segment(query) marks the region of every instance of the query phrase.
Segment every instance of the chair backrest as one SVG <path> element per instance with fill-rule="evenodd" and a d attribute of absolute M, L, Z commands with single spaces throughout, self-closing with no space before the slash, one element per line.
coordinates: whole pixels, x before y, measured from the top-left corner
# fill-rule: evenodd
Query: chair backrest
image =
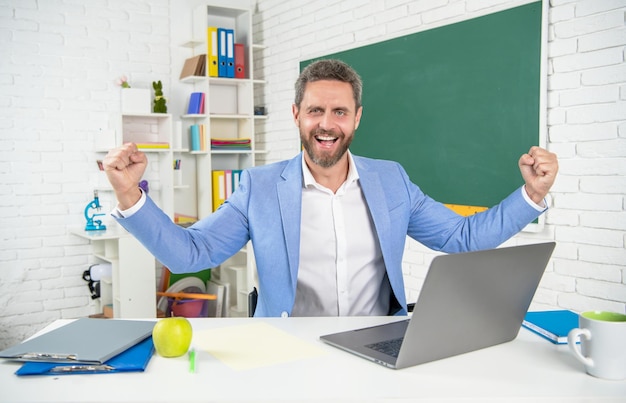
<path fill-rule="evenodd" d="M 256 308 L 258 296 L 258 292 L 255 286 L 252 291 L 248 294 L 248 316 L 253 318 Z"/>

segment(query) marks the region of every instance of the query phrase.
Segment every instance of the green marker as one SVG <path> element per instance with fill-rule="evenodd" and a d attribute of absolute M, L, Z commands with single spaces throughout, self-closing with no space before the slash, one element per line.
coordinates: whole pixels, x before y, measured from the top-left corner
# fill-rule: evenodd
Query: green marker
<path fill-rule="evenodd" d="M 192 348 L 189 352 L 188 354 L 189 360 L 189 372 L 191 373 L 195 373 L 196 371 L 196 354 L 195 349 Z"/>

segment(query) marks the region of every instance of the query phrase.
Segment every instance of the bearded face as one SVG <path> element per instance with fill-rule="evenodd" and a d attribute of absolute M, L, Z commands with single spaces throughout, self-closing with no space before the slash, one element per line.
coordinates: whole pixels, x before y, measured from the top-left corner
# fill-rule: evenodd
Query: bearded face
<path fill-rule="evenodd" d="M 294 105 L 293 109 L 294 119 L 299 129 L 301 141 L 310 162 L 323 168 L 331 168 L 344 158 L 351 143 L 360 120 L 362 108 L 356 109 L 351 85 L 343 82 L 330 80 L 322 80 L 308 83 L 300 106 Z"/>

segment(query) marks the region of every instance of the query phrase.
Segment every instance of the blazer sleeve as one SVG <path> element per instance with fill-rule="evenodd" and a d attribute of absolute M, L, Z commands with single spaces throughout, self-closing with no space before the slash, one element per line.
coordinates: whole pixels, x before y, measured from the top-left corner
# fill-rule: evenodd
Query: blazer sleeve
<path fill-rule="evenodd" d="M 423 194 L 416 185 L 412 190 L 414 203 L 408 230 L 408 235 L 432 249 L 448 253 L 453 253 L 494 248 L 502 244 L 520 231 L 539 216 L 542 212 L 537 210 L 524 199 L 521 188 L 517 189 L 499 203 L 485 211 L 466 217 L 461 216 L 451 210 L 444 205 Z"/>
<path fill-rule="evenodd" d="M 186 229 L 174 223 L 148 196 L 145 205 L 134 214 L 127 218 L 116 218 L 119 224 L 133 235 L 162 263 L 175 273 L 194 272 L 217 266 L 241 249 L 249 240 L 247 221 L 233 206 L 226 203 L 216 212 Z"/>

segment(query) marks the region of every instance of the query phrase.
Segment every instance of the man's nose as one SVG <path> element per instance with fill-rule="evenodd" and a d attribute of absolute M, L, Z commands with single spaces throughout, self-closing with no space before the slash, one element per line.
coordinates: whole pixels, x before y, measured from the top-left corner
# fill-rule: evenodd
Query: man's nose
<path fill-rule="evenodd" d="M 332 112 L 325 112 L 321 118 L 319 122 L 319 127 L 324 130 L 329 130 L 333 128 L 334 126 L 334 121 L 333 117 Z"/>

